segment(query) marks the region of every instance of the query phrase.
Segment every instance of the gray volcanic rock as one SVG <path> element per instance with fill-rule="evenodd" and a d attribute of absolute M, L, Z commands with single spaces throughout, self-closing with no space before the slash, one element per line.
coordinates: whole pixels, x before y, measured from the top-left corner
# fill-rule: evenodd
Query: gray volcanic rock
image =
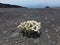
<path fill-rule="evenodd" d="M 48 9 L 50 8 L 46 9 L 48 8 L 44 9 L 46 8 L 42 9 L 31 9 L 17 8 L 0 8 L 0 45 L 60 45 L 60 9 Z M 30 37 L 32 38 L 24 37 L 23 38 L 22 32 L 21 34 L 19 29 L 17 29 L 17 25 L 18 26 L 20 22 L 24 21 L 28 21 L 26 20 L 33 20 L 40 21 L 42 23 L 41 27 L 42 25 L 41 32 L 41 36 L 37 38 L 34 38 Z"/>

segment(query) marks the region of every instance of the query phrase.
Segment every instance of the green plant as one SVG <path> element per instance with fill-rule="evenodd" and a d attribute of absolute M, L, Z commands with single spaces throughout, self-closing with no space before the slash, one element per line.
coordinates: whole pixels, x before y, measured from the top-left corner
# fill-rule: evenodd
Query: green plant
<path fill-rule="evenodd" d="M 41 27 L 41 23 L 33 20 L 29 21 L 25 21 L 20 23 L 20 25 L 18 25 L 18 28 L 22 31 L 29 32 L 34 31 L 35 32 L 39 32 L 39 31 Z"/>

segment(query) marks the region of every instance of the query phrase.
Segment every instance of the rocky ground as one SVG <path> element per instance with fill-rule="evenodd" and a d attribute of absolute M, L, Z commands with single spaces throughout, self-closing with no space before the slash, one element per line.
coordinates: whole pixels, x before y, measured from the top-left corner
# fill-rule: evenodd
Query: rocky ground
<path fill-rule="evenodd" d="M 17 8 L 0 8 L 0 45 L 60 45 L 60 9 L 46 9 L 48 8 L 44 9 L 31 9 Z M 42 26 L 41 30 L 41 34 L 40 37 L 35 38 L 29 37 L 31 38 L 25 37 L 24 38 L 21 32 L 20 34 L 20 30 L 16 27 L 18 26 L 20 22 L 24 21 L 28 21 L 26 20 L 34 20 L 38 21 L 42 23 L 41 26 Z"/>

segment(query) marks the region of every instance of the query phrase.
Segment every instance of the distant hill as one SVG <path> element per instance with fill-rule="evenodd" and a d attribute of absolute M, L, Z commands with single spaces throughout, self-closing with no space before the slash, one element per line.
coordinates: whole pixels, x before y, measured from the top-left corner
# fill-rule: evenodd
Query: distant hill
<path fill-rule="evenodd" d="M 48 6 L 44 7 L 47 8 L 51 8 Z"/>
<path fill-rule="evenodd" d="M 27 7 L 17 6 L 19 5 L 14 5 L 6 4 L 0 3 L 0 8 L 25 8 Z"/>

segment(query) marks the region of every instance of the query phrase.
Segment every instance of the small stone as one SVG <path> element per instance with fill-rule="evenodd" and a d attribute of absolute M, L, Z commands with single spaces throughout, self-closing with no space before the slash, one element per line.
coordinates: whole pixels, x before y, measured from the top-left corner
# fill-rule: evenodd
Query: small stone
<path fill-rule="evenodd" d="M 1 34 L 0 36 L 2 36 Z"/>
<path fill-rule="evenodd" d="M 14 39 L 17 41 L 18 39 L 19 38 Z"/>
<path fill-rule="evenodd" d="M 16 44 L 19 42 L 15 41 Z"/>
<path fill-rule="evenodd" d="M 2 45 L 6 45 L 8 44 L 4 44 Z"/>
<path fill-rule="evenodd" d="M 56 30 L 56 28 L 53 29 Z"/>
<path fill-rule="evenodd" d="M 27 16 L 25 13 L 24 16 Z"/>
<path fill-rule="evenodd" d="M 52 21 L 54 21 L 54 18 L 52 18 Z"/>
<path fill-rule="evenodd" d="M 52 41 L 53 45 L 55 42 L 56 41 Z"/>
<path fill-rule="evenodd" d="M 53 27 L 56 25 L 52 24 L 52 28 Z"/>
<path fill-rule="evenodd" d="M 58 32 L 58 29 L 56 29 L 56 32 Z"/>
<path fill-rule="evenodd" d="M 9 37 L 14 37 L 18 35 L 20 33 L 14 33 Z"/>
<path fill-rule="evenodd" d="M 34 40 L 34 43 L 38 43 L 40 40 L 38 38 Z"/>
<path fill-rule="evenodd" d="M 60 30 L 60 27 L 57 28 Z"/>
<path fill-rule="evenodd" d="M 8 40 L 7 38 L 6 42 L 10 41 Z"/>
<path fill-rule="evenodd" d="M 19 45 L 21 44 L 16 44 Z"/>
<path fill-rule="evenodd" d="M 8 32 L 6 31 L 3 32 L 4 34 Z"/>
<path fill-rule="evenodd" d="M 48 32 L 48 30 L 47 28 L 45 32 Z"/>
<path fill-rule="evenodd" d="M 47 23 L 50 23 L 50 21 L 47 21 Z"/>
<path fill-rule="evenodd" d="M 46 20 L 49 18 L 45 17 L 45 21 Z"/>
<path fill-rule="evenodd" d="M 48 39 L 50 39 L 50 35 L 48 33 L 47 35 Z"/>

